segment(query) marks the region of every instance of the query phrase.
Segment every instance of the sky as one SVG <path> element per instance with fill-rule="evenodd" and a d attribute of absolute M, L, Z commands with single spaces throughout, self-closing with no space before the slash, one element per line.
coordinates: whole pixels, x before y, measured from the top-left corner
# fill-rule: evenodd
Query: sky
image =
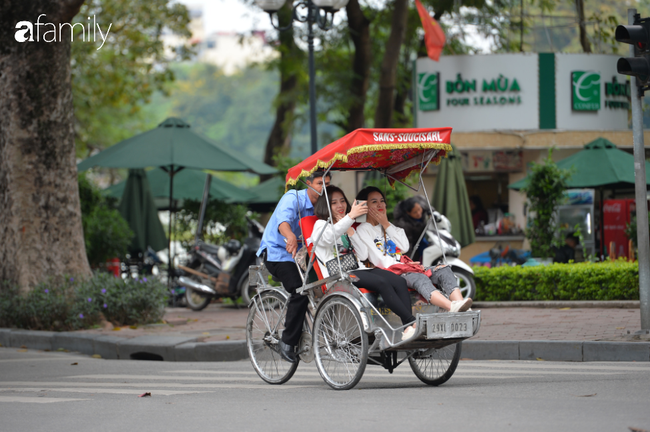
<path fill-rule="evenodd" d="M 177 0 L 180 2 L 189 6 L 196 5 L 202 6 L 203 12 L 203 19 L 205 30 L 207 35 L 216 32 L 248 33 L 253 30 L 273 30 L 267 13 L 254 5 L 248 6 L 244 4 L 242 0 Z M 491 44 L 490 42 L 477 34 L 471 35 L 477 32 L 470 26 L 465 30 L 473 41 L 474 46 L 481 48 L 483 52 L 488 52 Z M 379 3 L 383 0 L 369 0 Z"/>
<path fill-rule="evenodd" d="M 254 30 L 268 30 L 272 29 L 267 13 L 255 6 L 247 6 L 240 0 L 179 0 L 180 2 L 189 6 L 194 5 L 201 5 L 203 8 L 203 18 L 206 34 L 210 34 L 214 32 L 228 32 L 245 33 Z"/>

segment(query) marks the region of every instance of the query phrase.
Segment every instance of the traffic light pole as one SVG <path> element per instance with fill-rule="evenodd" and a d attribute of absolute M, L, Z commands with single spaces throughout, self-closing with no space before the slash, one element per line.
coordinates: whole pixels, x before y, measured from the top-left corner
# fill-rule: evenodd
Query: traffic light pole
<path fill-rule="evenodd" d="M 638 245 L 639 285 L 641 325 L 641 330 L 650 330 L 650 241 L 648 221 L 647 192 L 643 127 L 643 113 L 642 109 L 643 87 L 637 85 L 633 90 L 631 96 L 635 176 L 635 189 Z M 633 25 L 636 9 L 628 9 L 628 24 Z M 630 52 L 631 58 L 635 56 L 634 46 L 630 44 Z M 631 79 L 638 80 L 637 76 Z"/>

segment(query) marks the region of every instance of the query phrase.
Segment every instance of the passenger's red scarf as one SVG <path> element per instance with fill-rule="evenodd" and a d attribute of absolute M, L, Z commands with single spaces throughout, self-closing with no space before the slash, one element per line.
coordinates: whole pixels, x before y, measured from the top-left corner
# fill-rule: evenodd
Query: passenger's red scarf
<path fill-rule="evenodd" d="M 433 272 L 429 269 L 425 270 L 423 266 L 418 262 L 412 261 L 407 255 L 402 255 L 400 259 L 400 263 L 394 264 L 386 269 L 398 275 L 406 273 L 419 273 L 424 274 L 430 278 Z"/>

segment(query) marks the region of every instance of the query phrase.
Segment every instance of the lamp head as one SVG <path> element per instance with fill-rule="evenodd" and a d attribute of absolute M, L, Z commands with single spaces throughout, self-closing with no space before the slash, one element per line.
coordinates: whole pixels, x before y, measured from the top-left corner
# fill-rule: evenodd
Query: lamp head
<path fill-rule="evenodd" d="M 271 13 L 275 12 L 281 8 L 284 4 L 286 0 L 255 0 L 255 2 L 260 8 L 269 13 Z"/>

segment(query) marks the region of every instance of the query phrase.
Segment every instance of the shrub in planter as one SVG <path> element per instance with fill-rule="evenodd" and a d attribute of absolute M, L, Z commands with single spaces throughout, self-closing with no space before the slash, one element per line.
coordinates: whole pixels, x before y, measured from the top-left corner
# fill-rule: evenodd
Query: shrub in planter
<path fill-rule="evenodd" d="M 157 280 L 144 278 L 139 280 L 131 279 L 123 280 L 106 273 L 98 273 L 93 278 L 83 281 L 76 281 L 71 277 L 42 284 L 34 288 L 24 296 L 20 294 L 18 288 L 7 284 L 0 286 L 0 327 L 11 327 L 38 330 L 53 330 L 58 331 L 90 328 L 98 324 L 103 317 L 117 325 L 136 325 L 159 321 L 163 316 L 167 293 L 166 286 Z"/>
<path fill-rule="evenodd" d="M 532 256 L 544 258 L 554 256 L 553 247 L 558 240 L 556 236 L 556 226 L 554 215 L 557 207 L 564 198 L 564 191 L 567 187 L 567 181 L 571 175 L 571 171 L 558 168 L 552 158 L 552 149 L 549 149 L 548 155 L 542 164 L 532 163 L 528 185 L 521 189 L 527 196 L 529 203 L 529 211 L 532 215 L 529 225 L 526 229 L 526 236 L 530 242 L 532 252 Z"/>
<path fill-rule="evenodd" d="M 474 269 L 477 288 L 476 301 L 508 301 L 535 300 L 539 301 L 558 300 L 639 300 L 638 264 L 620 260 L 613 262 L 565 264 L 553 264 L 548 266 L 516 267 L 498 267 L 494 268 L 478 267 Z"/>

